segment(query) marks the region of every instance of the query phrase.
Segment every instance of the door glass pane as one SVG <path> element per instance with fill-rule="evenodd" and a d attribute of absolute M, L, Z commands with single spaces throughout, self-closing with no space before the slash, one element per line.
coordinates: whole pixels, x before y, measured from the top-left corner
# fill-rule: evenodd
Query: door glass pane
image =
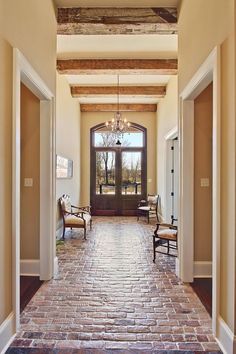
<path fill-rule="evenodd" d="M 103 151 L 99 152 L 96 152 L 96 194 L 115 194 L 115 152 L 111 151 Z"/>
<path fill-rule="evenodd" d="M 122 194 L 141 194 L 141 152 L 123 152 L 122 155 Z"/>
<path fill-rule="evenodd" d="M 128 147 L 142 147 L 144 143 L 144 136 L 142 131 L 136 128 L 132 127 L 131 127 L 128 132 L 124 133 L 122 137 L 119 138 L 120 143 L 121 141 L 121 146 Z M 111 133 L 111 131 L 107 131 L 107 127 L 95 131 L 94 135 L 95 137 L 94 143 L 96 147 L 113 147 L 117 146 L 117 139 L 116 135 Z"/>

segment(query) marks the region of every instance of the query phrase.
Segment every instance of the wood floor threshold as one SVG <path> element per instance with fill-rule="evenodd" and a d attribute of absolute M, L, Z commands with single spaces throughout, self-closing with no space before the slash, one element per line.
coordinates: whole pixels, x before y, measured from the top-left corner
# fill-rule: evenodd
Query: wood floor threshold
<path fill-rule="evenodd" d="M 190 283 L 191 286 L 206 309 L 210 316 L 212 316 L 212 279 L 210 278 L 195 278 L 193 283 Z"/>

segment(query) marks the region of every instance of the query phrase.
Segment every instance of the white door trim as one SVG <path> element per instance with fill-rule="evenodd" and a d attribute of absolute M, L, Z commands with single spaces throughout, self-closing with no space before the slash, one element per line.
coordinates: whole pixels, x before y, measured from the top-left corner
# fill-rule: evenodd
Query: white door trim
<path fill-rule="evenodd" d="M 180 113 L 179 117 L 180 149 L 180 221 L 179 226 L 180 230 L 179 237 L 179 275 L 184 282 L 192 282 L 194 274 L 194 259 L 193 250 L 194 234 L 193 230 L 194 220 L 193 214 L 194 210 L 194 196 L 193 192 L 194 182 L 194 147 L 193 143 L 194 137 L 194 99 L 213 81 L 213 148 L 212 171 L 213 175 L 212 186 L 212 205 L 213 209 L 212 222 L 212 242 L 213 246 L 212 263 L 213 290 L 212 309 L 213 334 L 217 337 L 218 329 L 217 320 L 219 315 L 220 261 L 220 175 L 221 143 L 221 119 L 220 104 L 221 100 L 220 89 L 220 48 L 216 47 L 201 66 L 180 95 Z"/>
<path fill-rule="evenodd" d="M 55 160 L 55 125 L 54 102 L 54 96 L 40 77 L 20 51 L 16 47 L 13 50 L 13 88 L 12 143 L 12 296 L 15 331 L 19 330 L 20 308 L 20 161 L 21 157 L 20 150 L 20 140 L 21 136 L 20 127 L 20 108 L 21 82 L 25 84 L 40 100 L 40 198 L 40 279 L 47 280 L 53 276 L 55 251 Z"/>
<path fill-rule="evenodd" d="M 164 207 L 165 205 L 164 212 L 164 219 L 166 222 L 170 222 L 169 217 L 168 219 L 169 212 L 171 208 L 168 201 L 168 196 L 170 195 L 171 191 L 171 185 L 170 180 L 168 177 L 169 172 L 171 168 L 169 164 L 173 161 L 170 162 L 170 149 L 169 151 L 172 142 L 170 141 L 178 137 L 178 126 L 175 126 L 173 129 L 169 130 L 165 136 L 164 135 L 165 141 L 165 158 L 164 177 L 164 184 L 165 184 L 164 188 L 165 192 L 164 197 Z"/>

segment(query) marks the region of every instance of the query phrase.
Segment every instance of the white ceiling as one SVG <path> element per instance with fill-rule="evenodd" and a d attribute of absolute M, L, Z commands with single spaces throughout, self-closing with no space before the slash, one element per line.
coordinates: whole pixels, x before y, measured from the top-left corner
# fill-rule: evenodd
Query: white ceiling
<path fill-rule="evenodd" d="M 151 59 L 162 58 L 171 59 L 177 57 L 177 35 L 95 35 L 58 35 L 57 46 L 58 58 L 63 59 L 100 59 L 104 58 L 109 59 Z"/>
<path fill-rule="evenodd" d="M 57 7 L 176 7 L 180 4 L 180 0 L 146 0 L 145 2 L 142 0 L 88 0 L 54 0 Z"/>
<path fill-rule="evenodd" d="M 125 95 L 127 96 L 120 96 L 119 98 L 119 102 L 122 103 L 133 104 L 131 103 L 146 104 L 153 104 L 157 103 L 162 99 L 160 98 L 149 96 L 131 96 Z M 79 98 L 79 102 L 82 103 L 86 104 L 93 103 L 101 104 L 110 103 L 116 104 L 117 102 L 117 96 L 113 96 L 99 95 L 101 96 L 81 97 Z"/>
<path fill-rule="evenodd" d="M 177 58 L 177 52 L 178 42 L 177 35 L 57 35 L 57 53 L 58 59 L 159 59 L 170 59 Z M 84 7 L 159 7 L 178 6 L 180 0 L 146 0 L 144 5 L 143 0 L 73 0 L 54 0 L 58 7 L 72 7 L 70 6 Z M 117 75 L 86 75 L 66 75 L 69 84 L 74 85 L 76 84 L 85 86 L 88 85 L 98 86 L 109 85 L 117 85 Z M 122 75 L 120 78 L 120 85 L 167 85 L 170 78 L 168 75 Z M 118 97 L 114 96 L 97 96 L 78 98 L 80 103 L 116 103 Z M 144 97 L 120 96 L 120 103 L 157 103 L 161 99 L 149 96 Z"/>
<path fill-rule="evenodd" d="M 117 86 L 117 75 L 65 75 L 70 85 L 91 86 L 103 86 L 107 85 L 112 86 Z M 155 85 L 166 85 L 170 79 L 170 75 L 120 75 L 119 78 L 120 85 L 130 86 L 133 85 L 137 86 L 146 85 L 150 86 Z"/>

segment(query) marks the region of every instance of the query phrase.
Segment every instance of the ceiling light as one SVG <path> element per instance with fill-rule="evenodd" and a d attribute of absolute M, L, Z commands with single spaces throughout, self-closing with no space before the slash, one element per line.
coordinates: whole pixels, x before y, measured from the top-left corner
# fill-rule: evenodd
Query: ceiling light
<path fill-rule="evenodd" d="M 124 134 L 125 133 L 129 130 L 130 126 L 130 122 L 128 122 L 126 118 L 123 119 L 120 111 L 119 98 L 119 75 L 117 75 L 117 110 L 114 115 L 114 116 L 111 121 L 106 121 L 105 126 L 106 124 L 106 126 L 116 138 L 119 143 L 118 144 L 118 145 L 122 144 L 120 142 L 121 137 L 122 139 Z"/>

